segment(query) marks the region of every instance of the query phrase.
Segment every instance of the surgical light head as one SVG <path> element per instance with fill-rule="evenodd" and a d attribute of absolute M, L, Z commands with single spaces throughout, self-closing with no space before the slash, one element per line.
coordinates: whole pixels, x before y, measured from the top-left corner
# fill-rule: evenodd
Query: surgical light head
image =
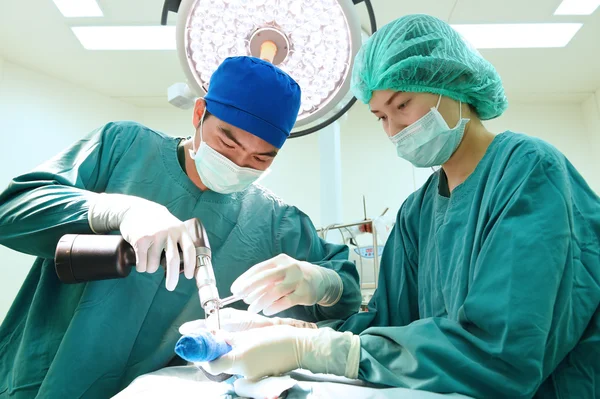
<path fill-rule="evenodd" d="M 283 0 L 274 1 L 258 0 L 183 0 L 178 10 L 177 43 L 179 57 L 190 86 L 200 97 L 208 91 L 212 75 L 226 58 L 234 56 L 251 56 L 269 61 L 287 73 L 298 82 L 302 90 L 301 104 L 297 116 L 296 126 L 302 126 L 322 119 L 334 111 L 339 104 L 352 98 L 349 89 L 350 66 L 361 43 L 361 28 L 351 0 L 321 0 L 317 1 Z"/>

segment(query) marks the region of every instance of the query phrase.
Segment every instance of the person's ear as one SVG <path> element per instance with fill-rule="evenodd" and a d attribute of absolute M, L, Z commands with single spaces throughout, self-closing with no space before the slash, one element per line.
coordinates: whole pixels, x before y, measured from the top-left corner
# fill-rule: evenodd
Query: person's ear
<path fill-rule="evenodd" d="M 193 122 L 194 128 L 198 128 L 202 117 L 203 117 L 204 113 L 206 109 L 206 103 L 204 99 L 199 97 L 196 101 L 193 114 Z"/>
<path fill-rule="evenodd" d="M 463 108 L 463 117 L 466 117 L 470 119 L 479 119 L 479 117 L 476 110 L 472 105 L 468 104 L 465 104 L 463 105 L 466 106 L 467 113 L 466 111 L 466 114 Z"/>

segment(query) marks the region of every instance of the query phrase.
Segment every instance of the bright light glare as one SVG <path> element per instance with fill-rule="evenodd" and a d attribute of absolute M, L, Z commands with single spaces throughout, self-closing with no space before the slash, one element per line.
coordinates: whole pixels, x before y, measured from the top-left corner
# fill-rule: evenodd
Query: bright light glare
<path fill-rule="evenodd" d="M 600 0 L 563 0 L 553 15 L 589 15 L 593 14 L 600 4 Z"/>
<path fill-rule="evenodd" d="M 84 47 L 89 50 L 176 50 L 175 26 L 98 26 L 96 27 L 72 27 L 74 33 Z"/>
<path fill-rule="evenodd" d="M 95 0 L 53 0 L 55 4 L 64 17 L 102 17 L 103 13 Z"/>
<path fill-rule="evenodd" d="M 566 46 L 582 26 L 580 23 L 541 23 L 537 24 L 478 24 L 452 25 L 461 35 L 475 47 L 481 49 L 526 48 L 545 48 L 562 47 Z"/>
<path fill-rule="evenodd" d="M 251 55 L 248 39 L 257 29 L 270 28 L 277 30 L 286 36 L 290 44 L 290 50 L 287 57 L 278 66 L 298 82 L 302 90 L 301 106 L 299 112 L 300 118 L 316 112 L 333 98 L 349 76 L 352 53 L 351 48 L 349 27 L 341 5 L 335 0 L 280 0 L 277 7 L 273 7 L 264 0 L 197 0 L 186 25 L 187 38 L 187 55 L 191 62 L 191 69 L 201 86 L 207 85 L 213 73 L 224 59 L 230 56 Z"/>

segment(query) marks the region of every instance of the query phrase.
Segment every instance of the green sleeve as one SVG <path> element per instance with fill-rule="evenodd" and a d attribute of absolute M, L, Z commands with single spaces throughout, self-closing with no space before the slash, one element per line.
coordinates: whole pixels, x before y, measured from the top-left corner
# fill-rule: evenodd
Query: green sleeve
<path fill-rule="evenodd" d="M 327 243 L 319 237 L 309 217 L 295 207 L 286 206 L 281 208 L 282 212 L 279 218 L 279 226 L 276 243 L 280 247 L 275 249 L 277 253 L 284 253 L 293 258 L 304 261 L 336 271 L 341 278 L 343 285 L 343 293 L 338 303 L 330 307 L 318 305 L 310 306 L 297 306 L 284 312 L 279 315 L 313 322 L 322 320 L 335 319 L 344 319 L 358 311 L 361 303 L 361 294 L 359 284 L 359 277 L 354 263 L 348 260 L 349 252 L 347 246 Z"/>
<path fill-rule="evenodd" d="M 62 235 L 73 233 L 91 233 L 88 222 L 88 200 L 93 192 L 103 192 L 113 167 L 132 142 L 134 135 L 119 124 L 110 123 L 92 132 L 88 137 L 77 142 L 68 149 L 42 164 L 30 172 L 14 178 L 5 191 L 0 194 L 0 244 L 24 253 L 45 258 L 53 258 L 56 245 Z"/>
<path fill-rule="evenodd" d="M 573 272 L 572 261 L 578 256 L 572 242 L 587 243 L 592 237 L 585 232 L 572 240 L 573 224 L 573 209 L 568 194 L 571 189 L 565 167 L 531 155 L 507 169 L 494 191 L 489 211 L 488 224 L 481 233 L 481 249 L 465 294 L 464 303 L 457 320 L 436 317 L 417 320 L 406 326 L 369 328 L 360 334 L 361 348 L 359 378 L 376 383 L 443 393 L 456 392 L 475 397 L 499 397 L 528 398 L 533 396 L 540 385 L 576 343 L 578 339 L 569 333 L 570 305 Z"/>

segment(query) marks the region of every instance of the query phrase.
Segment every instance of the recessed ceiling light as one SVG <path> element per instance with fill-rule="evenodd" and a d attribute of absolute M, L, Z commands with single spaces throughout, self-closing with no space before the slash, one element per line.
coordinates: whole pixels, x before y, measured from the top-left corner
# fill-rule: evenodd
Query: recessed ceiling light
<path fill-rule="evenodd" d="M 481 49 L 522 48 L 544 48 L 563 47 L 567 45 L 581 27 L 582 23 L 533 23 L 531 24 L 475 24 L 453 25 L 451 26 L 462 35 L 475 47 Z"/>
<path fill-rule="evenodd" d="M 89 50 L 176 50 L 175 26 L 87 26 L 85 27 L 72 27 L 74 33 L 84 47 Z"/>
<path fill-rule="evenodd" d="M 55 4 L 61 13 L 66 17 L 102 17 L 103 13 L 95 0 L 53 0 Z"/>
<path fill-rule="evenodd" d="M 553 15 L 591 15 L 600 5 L 600 0 L 563 0 Z"/>

